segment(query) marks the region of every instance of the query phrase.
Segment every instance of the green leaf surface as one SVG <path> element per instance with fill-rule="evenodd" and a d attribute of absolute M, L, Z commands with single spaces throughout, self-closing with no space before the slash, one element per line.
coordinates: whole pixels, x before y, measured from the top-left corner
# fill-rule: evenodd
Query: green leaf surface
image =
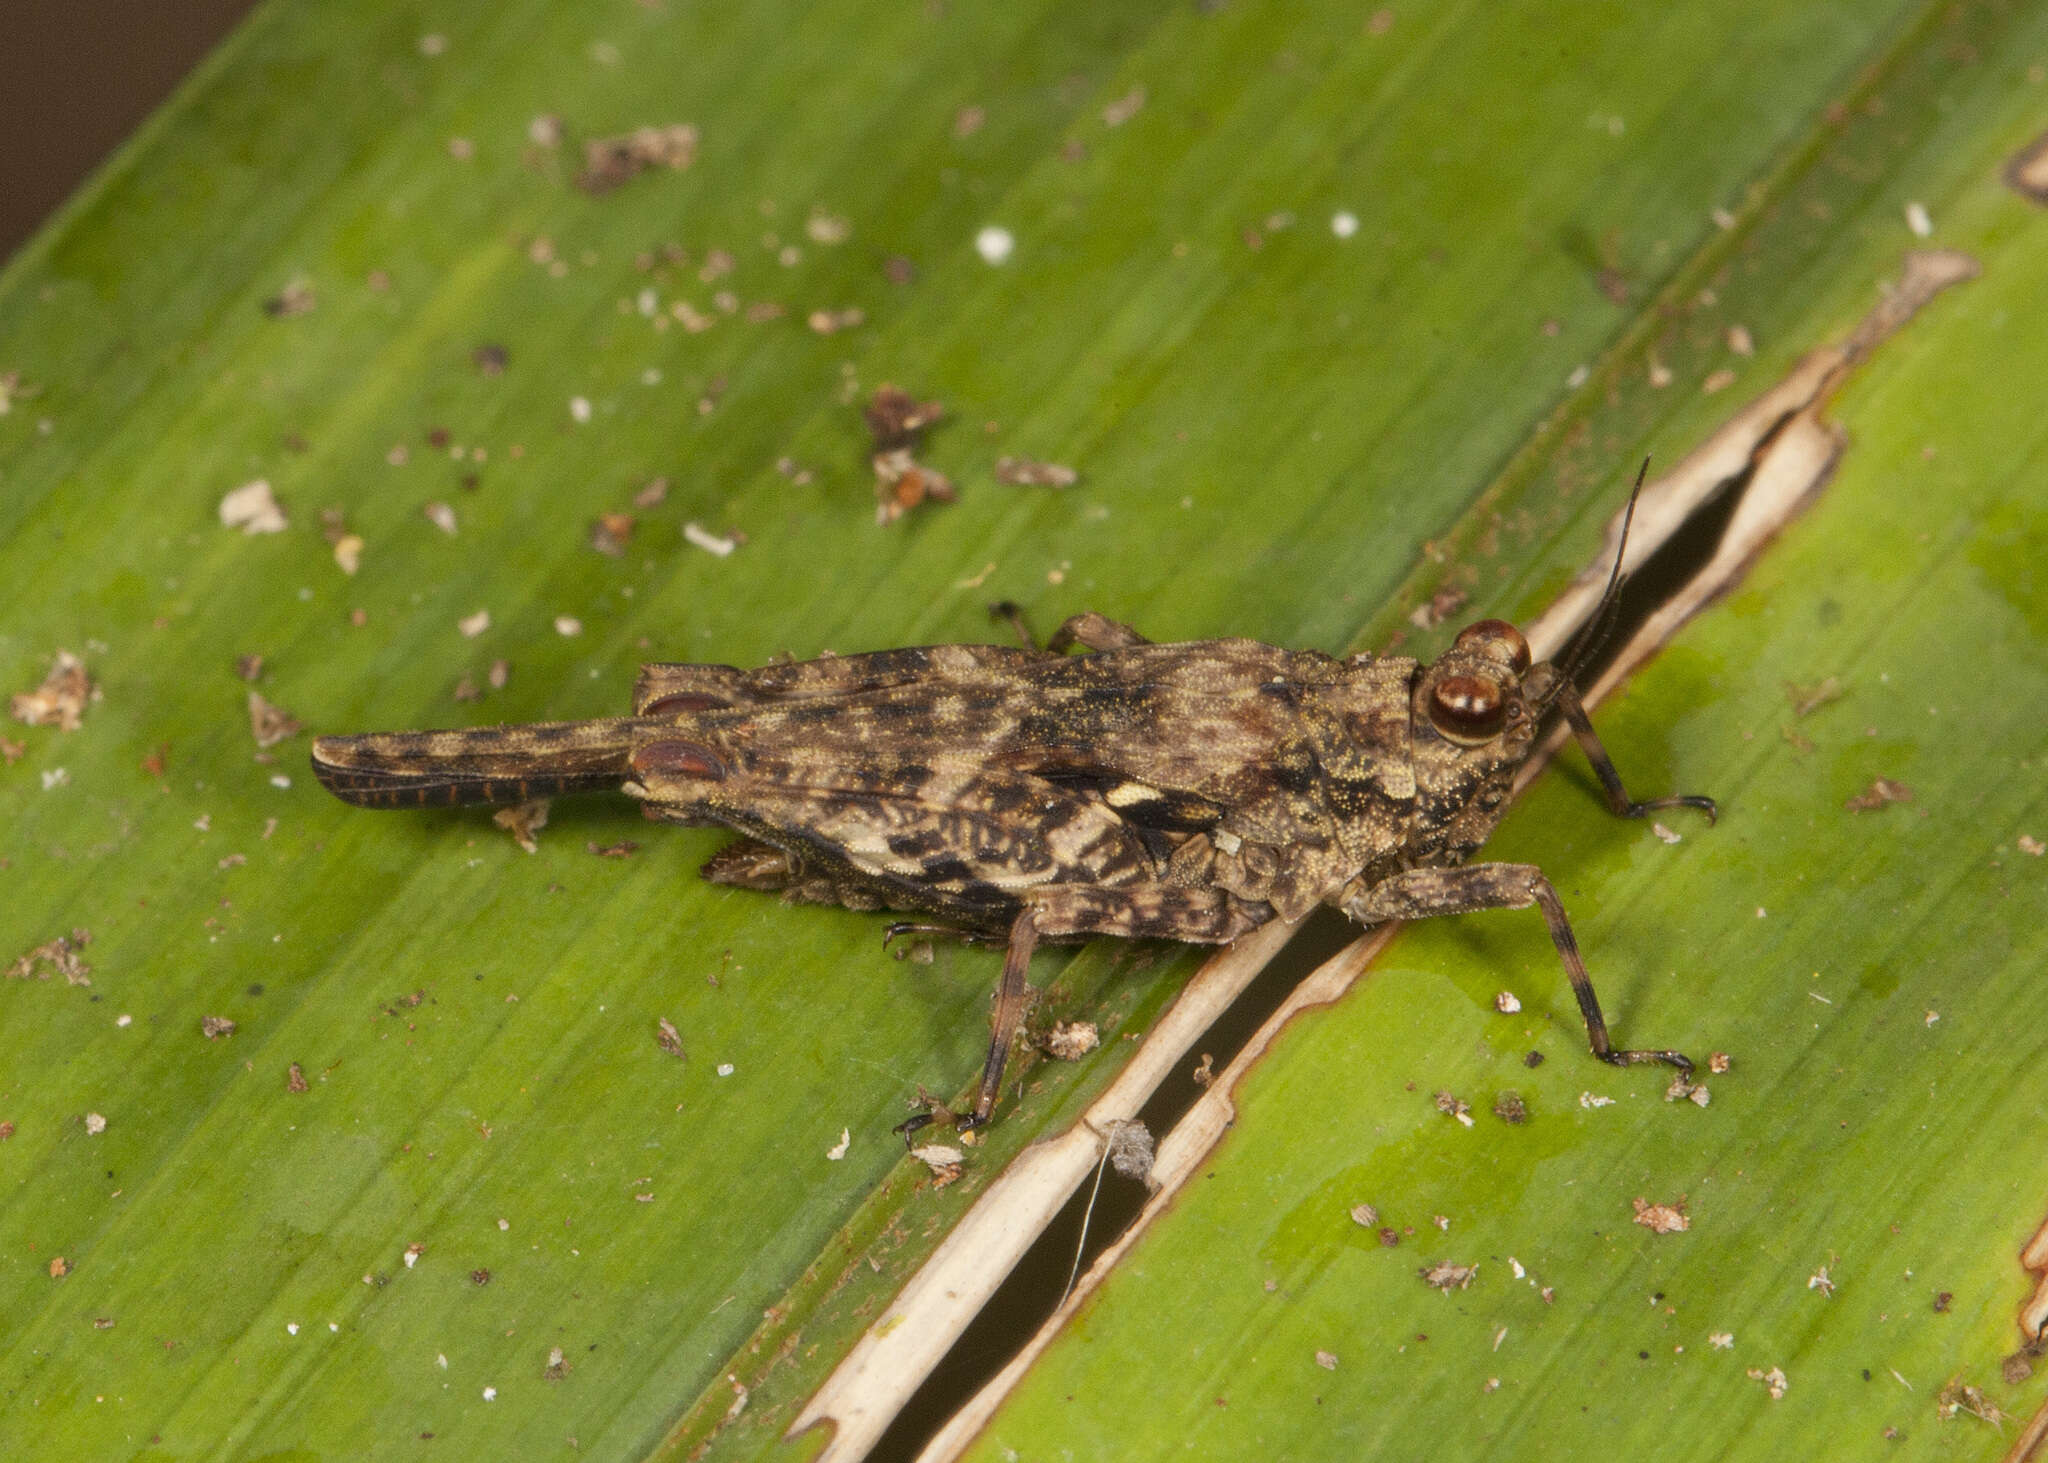
<path fill-rule="evenodd" d="M 1681 842 L 1608 817 L 1571 751 L 1504 825 L 1486 856 L 1540 863 L 1561 890 L 1623 1041 L 1732 1054 L 1705 1110 L 1660 1100 L 1664 1076 L 1589 1065 L 1577 1016 L 1534 915 L 1479 916 L 1410 928 L 1346 1000 L 1296 1023 L 1238 1091 L 1238 1121 L 1193 1184 L 1054 1345 L 968 1456 L 1061 1456 L 1116 1438 L 1120 1456 L 1581 1456 L 1597 1449 L 1671 1457 L 1999 1457 L 2011 1436 L 1981 1414 L 2037 1407 L 2014 1315 L 2033 1287 L 2017 1256 L 2043 1219 L 2039 1145 L 2027 1139 L 2048 1100 L 2032 996 L 2048 947 L 2040 772 L 2048 681 L 2037 558 L 2048 440 L 2025 382 L 2045 379 L 2048 351 L 2018 324 L 2048 282 L 2048 220 L 2002 182 L 2003 165 L 2041 126 L 2040 80 L 2015 62 L 2048 49 L 2042 15 L 1966 9 L 1912 32 L 1842 100 L 1847 117 L 1765 194 L 1700 316 L 1748 324 L 1762 360 L 1827 340 L 1899 256 L 1904 205 L 1917 202 L 1984 271 L 1879 351 L 1836 405 L 1849 447 L 1824 497 L 1726 602 L 1694 623 L 1597 720 L 1638 796 L 1683 784 L 1721 799 L 1718 827 L 1665 815 Z M 1697 411 L 1660 409 L 1645 363 L 1687 332 L 1661 330 L 1607 361 L 1616 388 L 1584 418 L 1590 429 L 1681 440 Z M 1691 1227 L 1667 1234 L 1633 1222 L 1638 1201 L 1681 1207 Z M 1478 1267 L 1468 1286 L 1437 1291 L 1420 1272 L 1439 1262 Z M 1878 777 L 1904 784 L 1909 801 L 1853 810 Z M 1469 1129 L 1438 1111 L 1440 1092 L 1469 1104 Z M 1802 715 L 1798 704 L 1830 679 L 1841 694 Z M 1508 1093 L 1527 1106 L 1522 1123 L 1495 1112 Z"/>
<path fill-rule="evenodd" d="M 1548 777 L 1498 842 L 1559 881 L 1621 1032 L 1738 1053 L 1709 1111 L 1665 1109 L 1650 1076 L 1591 1069 L 1534 917 L 1494 916 L 1408 933 L 1359 994 L 1298 1030 L 1252 1085 L 1215 1180 L 1171 1218 L 990 1437 L 1025 1452 L 1144 1452 L 1152 1437 L 1443 1440 L 1600 1425 L 1710 1452 L 1711 1429 L 1900 1425 L 1915 1448 L 1996 1449 L 1990 1428 L 1932 1420 L 1948 1372 L 1999 1387 L 2031 1208 L 2025 1123 L 2036 1111 L 2022 984 L 2039 958 L 2041 865 L 2012 851 L 2040 803 L 2039 420 L 2039 214 L 1997 183 L 1997 166 L 2041 125 L 2039 7 L 1445 6 L 1372 15 L 1313 5 L 556 6 L 266 6 L 1 276 L 0 686 L 30 690 L 61 647 L 84 658 L 101 691 L 75 732 L 13 726 L 0 782 L 0 962 L 81 928 L 91 976 L 0 983 L 0 1456 L 337 1456 L 401 1450 L 760 1453 L 1005 1157 L 1078 1112 L 1192 968 L 1189 957 L 1110 945 L 1040 957 L 1051 1010 L 1101 1021 L 1104 1050 L 1076 1067 L 1035 1067 L 959 1184 L 937 1191 L 886 1134 L 919 1083 L 954 1091 L 977 1069 L 994 956 L 942 946 L 928 968 L 886 958 L 877 916 L 798 908 L 694 878 L 717 833 L 650 829 L 624 801 L 558 802 L 530 857 L 480 813 L 365 814 L 320 792 L 295 738 L 258 757 L 236 657 L 263 655 L 259 692 L 319 733 L 617 713 L 640 659 L 730 661 L 988 636 L 986 601 L 1019 599 L 1041 624 L 1094 607 L 1162 638 L 1231 634 L 1333 649 L 1401 634 L 1416 591 L 1451 573 L 1473 612 L 1531 612 L 1584 560 L 1639 448 L 1678 451 L 1867 305 L 1911 242 L 1900 210 L 1918 200 L 1987 274 L 1888 347 L 1839 404 L 1855 442 L 1823 506 L 1602 719 L 1619 763 L 1644 790 L 1683 778 L 1725 799 L 1725 825 L 1670 847 L 1599 818 L 1580 778 Z M 961 499 L 877 528 L 859 403 L 885 381 L 946 405 L 926 454 Z M 700 129 L 696 161 L 592 197 L 574 186 L 581 140 L 678 122 Z M 1511 1085 L 1537 1118 L 1454 1130 L 1426 1095 Z M 1447 1300 L 1413 1279 L 1431 1211 L 1480 1278 Z M 267 537 L 222 528 L 222 496 L 266 478 L 291 522 Z M 1687 1193 L 1695 1229 L 1659 1238 L 1628 1225 L 1628 1199 Z M 1781 680 L 1849 685 L 1787 745 Z M 1002 454 L 1074 464 L 1068 490 L 1000 485 Z M 1360 1198 L 1419 1228 L 1390 1253 L 1345 1226 Z M 1909 782 L 1916 802 L 1859 817 L 1840 804 L 1879 774 Z M 595 518 L 637 514 L 624 557 L 592 550 Z M 1558 1290 L 1553 1308 L 1504 1279 L 1508 1252 Z M 321 510 L 363 543 L 353 576 L 338 565 Z M 1507 970 L 1525 999 L 1521 1026 L 1487 1013 Z M 1793 1374 L 1783 1403 L 1740 1376 L 1753 1363 Z M 742 541 L 721 559 L 684 540 L 686 522 Z M 975 248 L 989 225 L 1015 239 L 1000 266 Z M 828 336 L 808 317 L 853 308 L 864 323 Z"/>

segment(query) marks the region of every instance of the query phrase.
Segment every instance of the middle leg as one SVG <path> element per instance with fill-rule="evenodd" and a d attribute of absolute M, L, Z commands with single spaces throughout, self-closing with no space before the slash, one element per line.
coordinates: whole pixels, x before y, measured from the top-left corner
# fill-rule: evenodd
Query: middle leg
<path fill-rule="evenodd" d="M 1133 938 L 1161 938 L 1201 944 L 1225 944 L 1273 917 L 1271 909 L 1216 889 L 1199 889 L 1148 883 L 1129 886 L 1054 884 L 1041 886 L 1024 895 L 1024 906 L 1012 922 L 1004 966 L 995 1001 L 991 1037 L 974 1110 L 956 1120 L 962 1131 L 986 1125 L 996 1104 L 1009 1054 L 1027 1007 L 1028 990 L 1025 979 L 1031 957 L 1041 939 L 1063 939 L 1102 934 Z M 934 1113 L 918 1114 L 896 1129 L 907 1135 L 932 1122 Z"/>

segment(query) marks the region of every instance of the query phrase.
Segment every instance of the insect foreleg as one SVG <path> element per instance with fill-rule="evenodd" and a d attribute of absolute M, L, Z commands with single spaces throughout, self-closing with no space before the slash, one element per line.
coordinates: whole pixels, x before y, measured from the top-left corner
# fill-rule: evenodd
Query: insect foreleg
<path fill-rule="evenodd" d="M 1546 877 L 1532 864 L 1484 863 L 1447 869 L 1427 868 L 1406 871 L 1346 895 L 1337 902 L 1346 914 L 1364 924 L 1488 910 L 1539 907 L 1576 996 L 1595 1056 L 1614 1065 L 1661 1061 L 1689 1075 L 1694 1064 L 1680 1052 L 1670 1050 L 1627 1050 L 1614 1048 L 1600 1006 L 1560 899 Z"/>
<path fill-rule="evenodd" d="M 1601 782 L 1610 808 L 1618 817 L 1641 818 L 1650 811 L 1669 807 L 1684 806 L 1704 811 L 1711 825 L 1717 818 L 1717 806 L 1711 798 L 1694 795 L 1675 795 L 1639 802 L 1632 800 L 1626 791 L 1619 774 L 1593 727 L 1575 688 L 1566 683 L 1559 692 L 1557 699 L 1576 738 Z"/>

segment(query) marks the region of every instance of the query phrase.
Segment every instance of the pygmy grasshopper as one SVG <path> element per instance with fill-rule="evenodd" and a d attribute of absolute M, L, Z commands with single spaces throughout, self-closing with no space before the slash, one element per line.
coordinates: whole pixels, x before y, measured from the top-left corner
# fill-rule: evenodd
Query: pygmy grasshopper
<path fill-rule="evenodd" d="M 759 668 L 657 662 L 641 668 L 630 717 L 471 729 L 319 737 L 311 755 L 318 779 L 344 802 L 380 809 L 514 801 L 616 787 L 662 822 L 727 826 L 742 835 L 702 868 L 712 882 L 780 893 L 788 901 L 922 912 L 962 935 L 1008 941 L 981 1086 L 963 1128 L 988 1122 L 1026 1002 L 1026 970 L 1037 944 L 1106 934 L 1221 945 L 1274 918 L 1295 919 L 1326 902 L 1361 923 L 1537 905 L 1573 986 L 1595 1056 L 1618 1065 L 1655 1060 L 1691 1072 L 1681 1052 L 1615 1048 L 1561 902 L 1532 864 L 1463 863 L 1491 834 L 1547 714 L 1561 711 L 1621 817 L 1681 804 L 1715 813 L 1705 797 L 1631 801 L 1572 684 L 1576 664 L 1534 663 L 1522 633 L 1501 619 L 1472 623 L 1435 662 L 1361 653 L 1344 659 L 1234 638 L 1154 645 L 1128 627 L 1091 612 L 1068 619 L 1044 646 L 946 645 L 834 656 Z M 1614 603 L 1619 554 L 1595 627 Z"/>

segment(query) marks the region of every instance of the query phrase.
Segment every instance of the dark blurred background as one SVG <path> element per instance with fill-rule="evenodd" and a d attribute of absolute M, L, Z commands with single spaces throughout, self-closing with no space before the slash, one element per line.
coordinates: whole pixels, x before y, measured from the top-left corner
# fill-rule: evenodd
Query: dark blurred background
<path fill-rule="evenodd" d="M 0 0 L 0 262 L 7 260 L 49 214 L 142 122 L 254 4 L 254 0 Z"/>

